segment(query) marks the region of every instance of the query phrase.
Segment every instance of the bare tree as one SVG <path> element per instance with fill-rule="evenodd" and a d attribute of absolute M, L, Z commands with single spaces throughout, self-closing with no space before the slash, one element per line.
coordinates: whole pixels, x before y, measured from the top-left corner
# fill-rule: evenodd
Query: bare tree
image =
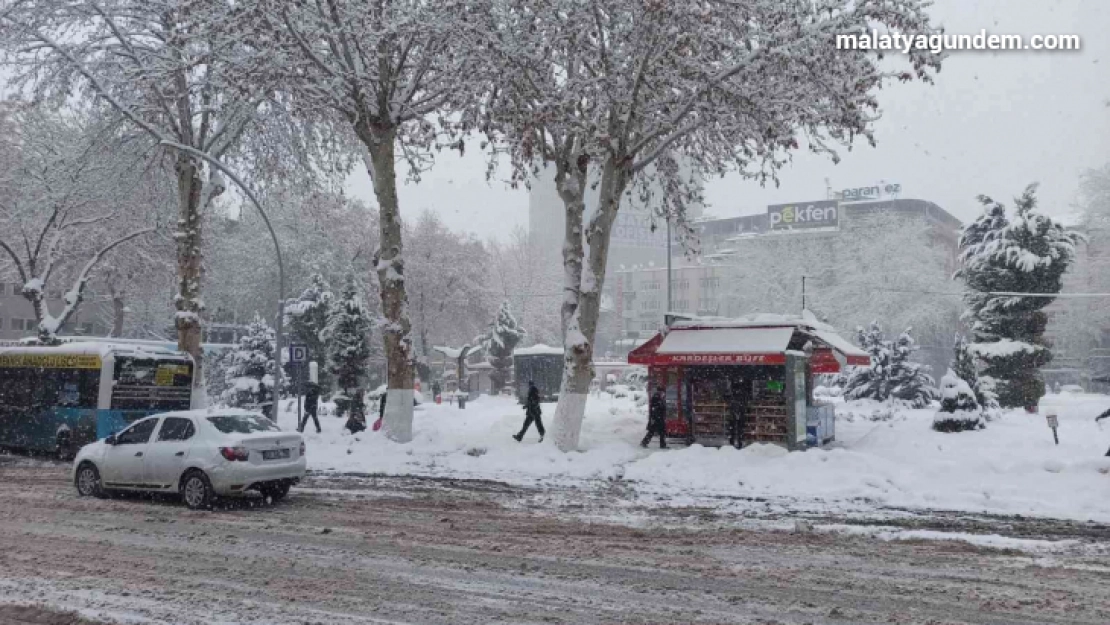
<path fill-rule="evenodd" d="M 230 158 L 245 136 L 258 123 L 260 110 L 268 103 L 273 104 L 272 91 L 266 88 L 240 89 L 242 74 L 251 72 L 256 54 L 238 34 L 215 26 L 233 21 L 236 3 L 213 0 L 46 0 L 34 3 L 17 0 L 0 0 L 0 44 L 16 70 L 14 86 L 31 90 L 37 97 L 63 104 L 75 93 L 109 108 L 159 143 L 186 146 L 217 160 Z M 174 297 L 179 348 L 193 355 L 197 368 L 193 398 L 198 406 L 206 402 L 201 371 L 202 259 L 202 228 L 204 211 L 226 189 L 221 175 L 196 156 L 179 150 L 174 155 L 178 212 L 177 225 L 177 288 Z"/>
<path fill-rule="evenodd" d="M 550 165 L 566 212 L 563 316 L 567 364 L 554 422 L 555 442 L 562 451 L 577 448 L 589 385 L 593 376 L 592 359 L 612 227 L 625 194 L 652 195 L 652 183 L 662 186 L 656 203 L 672 223 L 683 226 L 687 206 L 700 200 L 695 175 L 737 171 L 762 182 L 771 179 L 803 139 L 813 151 L 836 157 L 832 144 L 851 142 L 857 135 L 872 141 L 871 125 L 879 108 L 874 93 L 887 79 L 929 79 L 941 58 L 921 50 L 905 56 L 910 68 L 891 73 L 872 51 L 837 49 L 836 35 L 861 34 L 879 26 L 911 35 L 934 33 L 921 0 L 760 0 L 681 2 L 629 0 L 505 0 L 496 3 L 489 27 L 474 32 L 490 50 L 489 80 L 497 86 L 487 106 L 486 126 L 500 138 L 521 182 Z M 587 214 L 583 195 L 587 184 L 598 185 L 598 206 Z M 683 160 L 692 163 L 692 174 L 684 174 Z"/>
<path fill-rule="evenodd" d="M 252 33 L 281 41 L 280 53 L 271 56 L 275 71 L 285 71 L 286 85 L 294 90 L 305 108 L 329 111 L 347 125 L 366 151 L 364 163 L 371 178 L 379 206 L 380 247 L 375 259 L 385 323 L 381 326 L 388 365 L 388 397 L 383 429 L 392 440 L 406 443 L 412 438 L 413 348 L 405 285 L 402 227 L 396 182 L 396 162 L 398 150 L 415 178 L 430 164 L 430 148 L 435 147 L 438 132 L 431 115 L 444 115 L 464 103 L 472 103 L 471 50 L 459 43 L 458 28 L 465 23 L 474 3 L 452 0 L 432 3 L 421 0 L 332 0 L 296 3 L 272 0 L 258 3 Z"/>
<path fill-rule="evenodd" d="M 85 298 L 86 289 L 95 269 L 114 249 L 155 229 L 138 225 L 145 217 L 129 201 L 131 193 L 142 183 L 141 158 L 127 152 L 126 147 L 114 141 L 109 129 L 94 126 L 88 119 L 59 117 L 30 111 L 20 116 L 14 126 L 16 138 L 6 156 L 7 166 L 0 176 L 0 248 L 8 257 L 22 284 L 21 294 L 32 304 L 38 325 L 38 340 L 45 344 L 56 344 L 58 330 L 70 319 Z M 73 279 L 71 287 L 65 292 L 62 310 L 51 312 L 46 298 L 51 281 L 64 280 L 67 268 Z"/>

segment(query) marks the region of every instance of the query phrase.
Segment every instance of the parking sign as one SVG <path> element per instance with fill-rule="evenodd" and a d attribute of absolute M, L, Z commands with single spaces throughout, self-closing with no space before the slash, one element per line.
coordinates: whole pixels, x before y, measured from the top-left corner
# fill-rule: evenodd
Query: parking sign
<path fill-rule="evenodd" d="M 291 344 L 289 347 L 289 360 L 293 363 L 303 363 L 307 361 L 307 346 L 303 344 Z"/>

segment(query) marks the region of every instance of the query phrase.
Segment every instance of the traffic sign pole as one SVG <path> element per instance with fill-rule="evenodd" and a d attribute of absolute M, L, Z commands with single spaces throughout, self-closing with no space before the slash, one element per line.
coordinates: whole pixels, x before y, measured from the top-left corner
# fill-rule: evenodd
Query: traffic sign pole
<path fill-rule="evenodd" d="M 301 403 L 303 369 L 307 360 L 307 345 L 303 344 L 289 344 L 289 358 L 295 383 L 294 389 L 297 399 L 297 428 L 299 432 L 302 428 L 302 401 Z"/>

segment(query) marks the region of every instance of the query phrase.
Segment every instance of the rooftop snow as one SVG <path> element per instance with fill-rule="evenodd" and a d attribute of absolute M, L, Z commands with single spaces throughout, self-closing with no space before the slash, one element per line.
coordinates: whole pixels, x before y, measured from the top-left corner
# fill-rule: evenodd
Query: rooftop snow
<path fill-rule="evenodd" d="M 729 353 L 744 354 L 780 353 L 785 351 L 794 332 L 794 327 L 722 327 L 700 331 L 685 329 L 674 330 L 667 335 L 658 349 L 656 353 L 665 354 Z"/>
<path fill-rule="evenodd" d="M 546 355 L 563 355 L 565 350 L 561 347 L 553 347 L 542 343 L 529 347 L 515 349 L 513 353 L 515 356 Z"/>

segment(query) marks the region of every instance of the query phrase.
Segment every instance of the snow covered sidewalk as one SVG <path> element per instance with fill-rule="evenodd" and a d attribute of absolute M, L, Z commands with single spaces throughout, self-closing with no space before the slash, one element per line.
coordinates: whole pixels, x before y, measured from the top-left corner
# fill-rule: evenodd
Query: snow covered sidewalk
<path fill-rule="evenodd" d="M 708 501 L 751 499 L 831 513 L 876 510 L 880 508 L 939 509 L 978 513 L 1031 515 L 1085 521 L 1110 522 L 1110 458 L 1102 457 L 1110 443 L 1110 428 L 1100 429 L 1092 418 L 1110 405 L 1110 397 L 1091 395 L 1051 395 L 1042 400 L 1040 416 L 1015 411 L 978 432 L 943 434 L 930 430 L 933 410 L 904 410 L 889 422 L 874 422 L 849 415 L 869 414 L 876 406 L 856 403 L 838 405 L 837 443 L 828 449 L 791 453 L 770 445 L 752 446 L 741 451 L 730 448 L 677 447 L 667 450 L 639 448 L 647 417 L 630 399 L 603 395 L 590 397 L 579 453 L 562 454 L 549 442 L 537 444 L 538 435 L 533 429 L 520 444 L 511 438 L 523 422 L 523 409 L 510 398 L 483 397 L 460 410 L 457 406 L 425 404 L 417 408 L 412 443 L 399 445 L 372 431 L 351 436 L 342 429 L 343 419 L 322 417 L 323 433 L 306 432 L 309 466 L 311 470 L 488 479 L 518 484 L 572 484 L 598 480 L 624 480 L 645 501 L 664 501 L 669 505 L 703 505 Z M 1055 446 L 1043 415 L 1051 407 L 1059 413 L 1061 445 Z M 548 427 L 555 405 L 544 404 Z M 295 417 L 285 413 L 280 424 L 290 427 Z"/>

